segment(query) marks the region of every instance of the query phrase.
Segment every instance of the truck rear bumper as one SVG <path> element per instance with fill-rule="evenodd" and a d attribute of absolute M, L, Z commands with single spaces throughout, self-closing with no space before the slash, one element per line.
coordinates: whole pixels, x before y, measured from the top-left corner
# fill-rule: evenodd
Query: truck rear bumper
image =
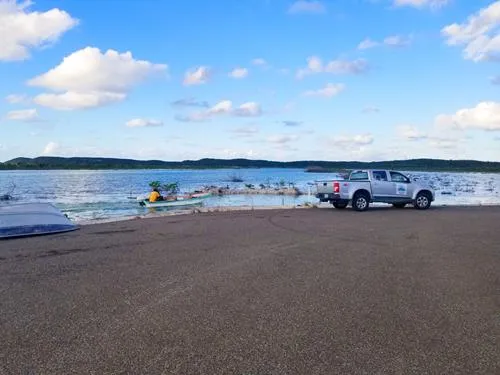
<path fill-rule="evenodd" d="M 316 196 L 320 201 L 321 202 L 327 202 L 340 201 L 344 199 L 341 199 L 340 194 L 330 193 L 320 193 L 316 194 Z"/>

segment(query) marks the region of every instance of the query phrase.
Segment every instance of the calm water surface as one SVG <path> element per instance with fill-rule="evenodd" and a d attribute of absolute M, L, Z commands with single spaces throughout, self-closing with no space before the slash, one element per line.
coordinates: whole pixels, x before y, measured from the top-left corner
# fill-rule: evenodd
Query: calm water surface
<path fill-rule="evenodd" d="M 301 169 L 244 169 L 232 170 L 115 170 L 97 171 L 93 170 L 73 171 L 0 171 L 0 195 L 7 191 L 12 184 L 16 185 L 14 192 L 15 202 L 47 202 L 53 204 L 64 212 L 72 219 L 78 221 L 140 215 L 147 213 L 148 209 L 140 207 L 135 197 L 149 193 L 148 182 L 156 180 L 163 182 L 179 182 L 182 191 L 191 191 L 208 185 L 227 186 L 233 188 L 244 187 L 244 184 L 274 184 L 282 180 L 287 183 L 293 183 L 307 194 L 297 197 L 280 196 L 244 195 L 212 197 L 205 200 L 204 205 L 213 207 L 220 206 L 235 206 L 298 205 L 310 201 L 317 204 L 317 199 L 307 195 L 310 184 L 316 180 L 336 178 L 335 174 L 329 173 L 321 174 L 305 172 Z M 452 204 L 459 205 L 500 204 L 500 174 L 460 173 L 437 173 L 411 172 L 411 175 L 431 185 L 436 191 L 436 205 Z M 245 180 L 241 183 L 229 182 L 232 175 L 239 175 Z M 314 195 L 314 186 L 310 192 Z"/>

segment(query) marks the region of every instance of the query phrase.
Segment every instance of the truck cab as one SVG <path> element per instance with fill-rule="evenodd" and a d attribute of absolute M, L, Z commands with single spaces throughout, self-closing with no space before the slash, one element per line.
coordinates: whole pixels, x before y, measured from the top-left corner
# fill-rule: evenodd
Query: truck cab
<path fill-rule="evenodd" d="M 427 209 L 435 198 L 434 191 L 429 187 L 413 181 L 403 173 L 390 170 L 375 169 L 371 170 L 355 170 L 350 173 L 348 179 L 338 180 L 316 181 L 317 191 L 316 197 L 322 202 L 331 202 L 335 208 L 345 208 L 350 202 L 355 210 L 360 211 L 366 210 L 371 202 L 380 202 L 392 204 L 395 207 L 400 208 L 404 207 L 408 204 L 412 204 L 418 209 Z"/>

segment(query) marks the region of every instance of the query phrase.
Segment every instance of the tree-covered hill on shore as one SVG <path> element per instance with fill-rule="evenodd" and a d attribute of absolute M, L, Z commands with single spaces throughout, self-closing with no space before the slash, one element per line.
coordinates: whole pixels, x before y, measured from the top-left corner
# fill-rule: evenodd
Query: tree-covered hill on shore
<path fill-rule="evenodd" d="M 208 158 L 197 160 L 173 161 L 124 159 L 116 158 L 80 157 L 45 157 L 27 158 L 19 157 L 0 164 L 0 170 L 43 170 L 66 169 L 76 170 L 81 169 L 185 169 L 254 168 L 297 168 L 304 169 L 309 172 L 331 172 L 349 169 L 371 169 L 375 168 L 386 169 L 422 171 L 477 172 L 500 172 L 500 162 L 488 162 L 472 160 L 413 159 L 409 160 L 400 160 L 369 162 L 345 161 L 315 161 L 309 160 L 285 162 L 262 160 L 238 159 L 214 159 Z"/>

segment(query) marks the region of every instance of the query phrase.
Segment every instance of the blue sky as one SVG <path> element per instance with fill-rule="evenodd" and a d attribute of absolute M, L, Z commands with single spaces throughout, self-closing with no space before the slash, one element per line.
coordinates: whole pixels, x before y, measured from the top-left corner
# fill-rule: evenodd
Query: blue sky
<path fill-rule="evenodd" d="M 241 0 L 117 1 L 44 0 L 30 3 L 0 0 L 0 34 L 8 37 L 0 42 L 0 162 L 19 156 L 96 156 L 172 160 L 245 157 L 279 160 L 380 160 L 428 157 L 454 159 L 500 160 L 500 1 L 471 0 Z"/>

